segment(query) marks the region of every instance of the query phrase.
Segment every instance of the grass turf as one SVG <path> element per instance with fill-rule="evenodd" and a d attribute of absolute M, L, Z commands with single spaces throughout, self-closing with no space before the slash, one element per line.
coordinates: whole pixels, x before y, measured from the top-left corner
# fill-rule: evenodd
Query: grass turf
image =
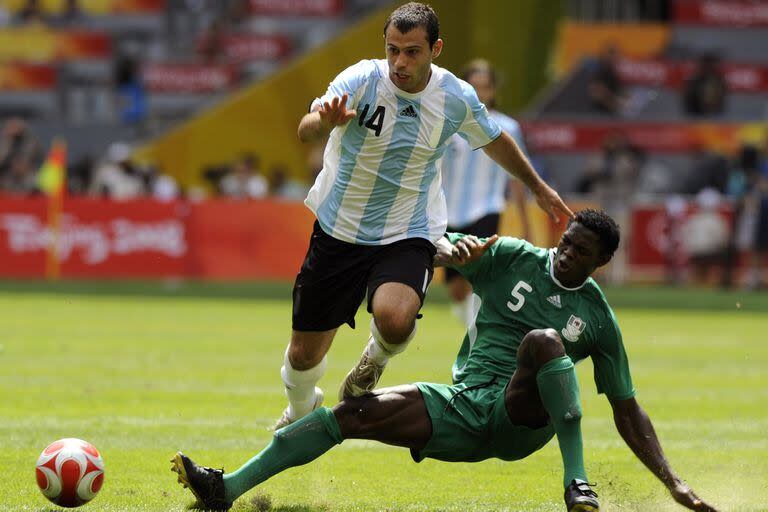
<path fill-rule="evenodd" d="M 87 511 L 185 511 L 195 503 L 190 493 L 176 484 L 168 460 L 180 448 L 205 465 L 234 469 L 269 442 L 268 428 L 285 405 L 278 371 L 290 326 L 289 301 L 247 297 L 279 295 L 285 286 L 260 294 L 247 287 L 184 290 L 184 285 L 156 290 L 123 284 L 63 284 L 54 288 L 22 283 L 1 283 L 0 292 L 0 462 L 4 477 L 0 486 L 0 510 L 46 512 L 55 510 L 36 489 L 33 463 L 46 444 L 61 437 L 82 437 L 100 448 L 106 464 L 106 485 Z M 638 297 L 648 296 L 651 306 L 673 302 L 687 308 L 701 300 L 701 292 L 674 292 L 671 298 L 646 290 L 628 292 L 609 291 L 624 307 L 617 307 L 640 401 L 650 415 L 674 468 L 704 497 L 729 511 L 768 511 L 768 417 L 768 352 L 764 296 L 749 293 L 742 310 L 733 306 L 741 295 L 700 303 L 707 310 L 636 309 Z M 416 466 L 406 450 L 360 441 L 347 441 L 312 464 L 280 474 L 240 499 L 234 509 L 253 512 L 268 509 L 295 512 L 326 510 L 459 510 L 562 511 L 561 462 L 555 441 L 523 462 L 488 461 L 475 464 L 451 464 L 428 460 Z M 590 361 L 578 366 L 585 413 L 583 425 L 588 470 L 606 510 L 680 511 L 656 479 L 634 457 L 615 431 L 606 399 L 595 394 Z M 382 385 L 424 380 L 446 382 L 450 368 L 462 331 L 440 300 L 430 300 L 415 343 L 385 373 Z M 332 350 L 328 370 L 321 383 L 332 406 L 338 383 L 360 353 L 366 333 L 342 327 Z M 367 314 L 358 314 L 359 325 L 367 326 Z"/>

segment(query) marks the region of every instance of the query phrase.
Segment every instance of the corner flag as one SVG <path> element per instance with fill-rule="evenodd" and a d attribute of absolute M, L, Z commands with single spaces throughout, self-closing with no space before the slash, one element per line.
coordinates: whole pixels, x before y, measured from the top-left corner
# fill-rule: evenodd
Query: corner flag
<path fill-rule="evenodd" d="M 38 188 L 48 196 L 56 196 L 63 195 L 66 185 L 66 144 L 61 139 L 54 139 L 50 151 L 46 160 L 38 173 L 37 180 Z"/>
<path fill-rule="evenodd" d="M 54 139 L 48 156 L 38 173 L 37 182 L 39 189 L 48 196 L 47 207 L 48 243 L 46 259 L 46 277 L 50 280 L 58 280 L 60 276 L 59 241 L 61 234 L 61 219 L 66 188 L 66 143 L 60 139 Z"/>

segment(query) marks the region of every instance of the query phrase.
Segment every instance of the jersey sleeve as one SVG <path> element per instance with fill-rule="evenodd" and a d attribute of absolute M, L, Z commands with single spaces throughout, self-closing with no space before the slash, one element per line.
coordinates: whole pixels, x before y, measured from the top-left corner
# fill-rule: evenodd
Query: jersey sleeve
<path fill-rule="evenodd" d="M 518 256 L 524 252 L 527 244 L 524 240 L 508 237 L 500 237 L 488 250 L 483 256 L 475 261 L 465 265 L 452 267 L 465 277 L 471 284 L 479 284 L 484 281 L 492 279 L 498 269 L 506 269 Z M 454 244 L 466 235 L 459 233 L 447 233 L 446 235 L 450 242 Z M 488 238 L 480 238 L 480 242 L 485 242 Z"/>
<path fill-rule="evenodd" d="M 353 109 L 357 107 L 357 104 L 363 92 L 363 88 L 367 82 L 371 74 L 377 72 L 374 61 L 364 60 L 349 67 L 343 71 L 330 83 L 328 88 L 324 95 L 314 100 L 310 106 L 310 112 L 316 110 L 325 102 L 330 102 L 335 97 L 341 98 L 344 93 L 348 94 L 347 109 Z"/>
<path fill-rule="evenodd" d="M 599 335 L 596 349 L 592 356 L 594 368 L 594 376 L 598 393 L 604 394 L 610 399 L 623 400 L 635 397 L 635 389 L 632 382 L 628 361 L 620 330 L 614 314 L 609 307 L 607 325 L 603 326 Z"/>
<path fill-rule="evenodd" d="M 459 134 L 468 141 L 473 150 L 480 148 L 488 144 L 500 136 L 501 132 L 501 128 L 490 116 L 484 104 L 480 102 L 474 89 L 468 84 L 462 81 L 462 90 L 463 100 L 467 107 L 467 113 L 462 123 L 458 129 Z"/>

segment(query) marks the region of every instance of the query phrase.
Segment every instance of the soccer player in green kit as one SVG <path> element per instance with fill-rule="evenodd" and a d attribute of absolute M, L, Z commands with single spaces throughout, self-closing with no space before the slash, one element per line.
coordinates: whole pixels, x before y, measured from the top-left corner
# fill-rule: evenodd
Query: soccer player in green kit
<path fill-rule="evenodd" d="M 180 452 L 171 460 L 180 480 L 210 509 L 228 509 L 236 498 L 280 471 L 312 461 L 347 438 L 369 439 L 410 449 L 416 462 L 428 457 L 445 461 L 472 462 L 492 458 L 512 461 L 525 458 L 557 436 L 564 466 L 565 501 L 568 512 L 599 511 L 597 496 L 589 486 L 584 465 L 580 421 L 582 414 L 574 362 L 592 356 L 598 391 L 609 397 L 618 431 L 637 457 L 666 485 L 676 502 L 693 511 L 718 512 L 702 500 L 669 466 L 649 418 L 637 402 L 620 331 L 610 306 L 590 275 L 611 258 L 619 243 L 619 228 L 603 211 L 582 210 L 571 220 L 556 249 L 537 248 L 523 240 L 494 236 L 484 240 L 453 233 L 438 241 L 435 264 L 455 267 L 470 281 L 477 296 L 475 322 L 467 332 L 453 368 L 453 385 L 420 383 L 377 390 L 358 398 L 346 398 L 332 409 L 321 408 L 275 433 L 272 443 L 233 474 L 200 466 Z"/>

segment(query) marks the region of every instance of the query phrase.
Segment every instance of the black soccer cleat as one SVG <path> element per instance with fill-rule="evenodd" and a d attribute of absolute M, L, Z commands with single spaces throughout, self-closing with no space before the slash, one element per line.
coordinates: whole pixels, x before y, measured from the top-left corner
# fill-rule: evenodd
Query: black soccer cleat
<path fill-rule="evenodd" d="M 599 503 L 597 499 L 597 494 L 593 491 L 588 483 L 573 480 L 565 490 L 564 497 L 568 512 L 595 512 L 599 511 Z"/>
<path fill-rule="evenodd" d="M 229 510 L 233 503 L 226 500 L 222 470 L 199 466 L 180 451 L 171 460 L 172 465 L 171 470 L 178 473 L 178 482 L 185 488 L 189 488 L 206 510 L 223 511 Z"/>

